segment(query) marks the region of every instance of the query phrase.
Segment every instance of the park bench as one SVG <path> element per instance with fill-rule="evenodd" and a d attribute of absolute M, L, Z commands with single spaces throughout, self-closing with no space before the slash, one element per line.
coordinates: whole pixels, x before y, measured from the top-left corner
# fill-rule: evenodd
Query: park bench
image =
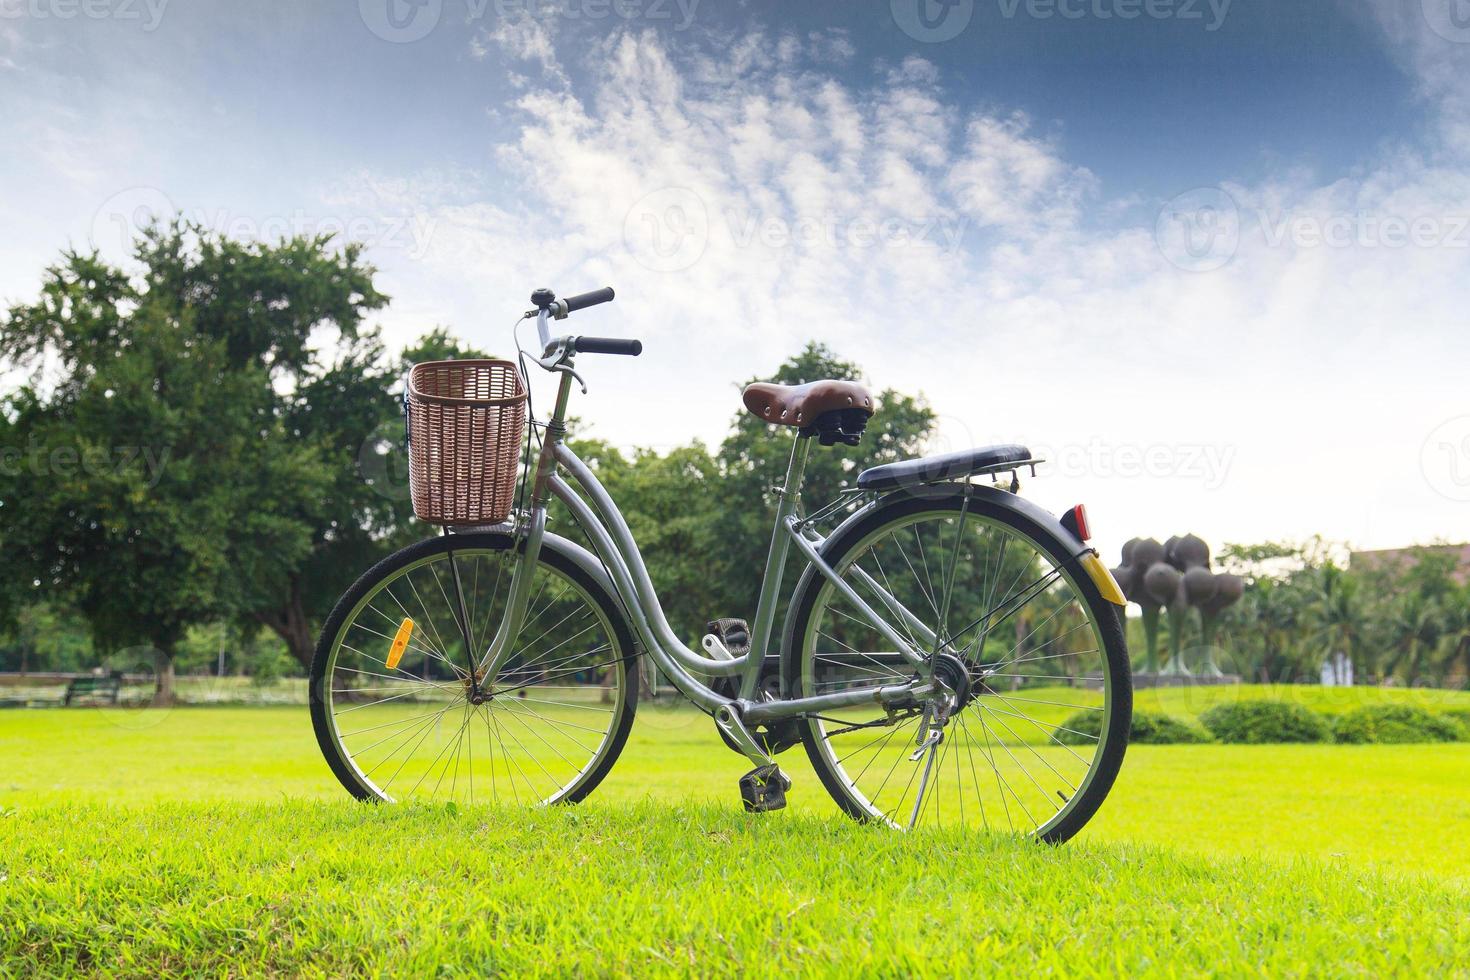
<path fill-rule="evenodd" d="M 71 706 L 79 699 L 87 699 L 97 704 L 104 698 L 111 704 L 118 704 L 122 678 L 116 674 L 105 675 L 74 678 L 68 684 L 62 703 L 66 706 Z"/>

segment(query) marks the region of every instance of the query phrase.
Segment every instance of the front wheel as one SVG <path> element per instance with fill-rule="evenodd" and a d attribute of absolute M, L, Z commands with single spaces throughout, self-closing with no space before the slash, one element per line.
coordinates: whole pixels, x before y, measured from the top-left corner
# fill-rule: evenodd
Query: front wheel
<path fill-rule="evenodd" d="M 829 538 L 823 556 L 845 581 L 929 660 L 916 671 L 826 578 L 811 574 L 794 600 L 792 630 L 784 664 L 786 689 L 801 697 L 879 683 L 901 683 L 929 671 L 944 682 L 943 693 L 905 705 L 865 704 L 802 720 L 802 735 L 814 768 L 837 804 L 854 817 L 906 828 L 921 825 L 971 825 L 1063 842 L 1083 827 L 1107 795 L 1123 759 L 1131 717 L 1131 681 L 1119 607 L 1105 601 L 1063 540 L 1043 524 L 980 493 L 956 491 L 885 501 Z"/>
<path fill-rule="evenodd" d="M 533 576 L 524 624 L 511 656 L 494 676 L 486 676 L 484 655 L 503 616 L 517 557 L 511 535 L 485 531 L 429 539 L 392 554 L 367 572 L 342 597 L 327 620 L 314 657 L 310 681 L 311 712 L 318 742 L 333 772 L 354 797 L 382 801 L 409 800 L 525 804 L 578 802 L 603 779 L 622 749 L 633 721 L 639 686 L 632 639 L 616 600 L 548 535 Z"/>

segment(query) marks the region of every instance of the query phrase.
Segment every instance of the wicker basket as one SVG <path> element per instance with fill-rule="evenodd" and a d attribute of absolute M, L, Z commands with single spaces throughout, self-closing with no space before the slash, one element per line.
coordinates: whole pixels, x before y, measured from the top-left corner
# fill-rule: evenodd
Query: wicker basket
<path fill-rule="evenodd" d="M 494 524 L 506 520 L 513 506 L 527 406 L 527 392 L 515 364 L 500 360 L 457 360 L 420 363 L 410 369 L 404 397 L 410 457 L 410 485 L 414 515 L 427 522 L 444 525 Z"/>

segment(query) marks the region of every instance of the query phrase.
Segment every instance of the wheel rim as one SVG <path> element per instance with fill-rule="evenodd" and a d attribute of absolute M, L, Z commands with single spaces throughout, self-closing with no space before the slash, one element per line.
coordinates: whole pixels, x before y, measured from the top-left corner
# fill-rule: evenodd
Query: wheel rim
<path fill-rule="evenodd" d="M 921 702 L 891 718 L 880 706 L 865 706 L 808 719 L 812 748 L 859 816 L 897 826 L 968 825 L 1048 837 L 1087 800 L 1112 732 L 1114 679 L 1099 618 L 1092 612 L 1073 567 L 1058 562 L 1036 540 L 1010 524 L 967 511 L 945 509 L 908 515 L 875 529 L 847 551 L 838 572 L 876 609 L 884 608 L 863 575 L 894 595 L 943 642 L 926 644 L 918 627 L 905 622 L 899 632 L 928 655 L 940 650 L 938 673 L 947 679 L 956 661 L 964 662 L 969 691 Z M 823 693 L 859 683 L 907 681 L 916 673 L 829 582 L 821 587 L 805 629 L 800 666 L 803 693 Z M 933 725 L 923 706 L 942 700 L 954 710 L 937 745 L 923 746 Z"/>
<path fill-rule="evenodd" d="M 417 800 L 486 803 L 550 804 L 577 798 L 614 750 L 627 703 L 628 676 L 621 642 L 606 613 L 582 585 L 543 562 L 537 566 L 524 625 L 512 655 L 494 677 L 485 676 L 482 657 L 476 657 L 476 694 L 471 696 L 471 662 L 458 615 L 450 554 L 437 552 L 397 569 L 375 583 L 354 606 L 333 636 L 319 691 L 332 746 L 365 795 L 387 801 Z M 468 627 L 475 649 L 483 654 L 503 616 L 514 559 L 507 549 L 454 549 Z M 388 666 L 395 640 L 405 619 L 414 621 L 401 661 Z"/>

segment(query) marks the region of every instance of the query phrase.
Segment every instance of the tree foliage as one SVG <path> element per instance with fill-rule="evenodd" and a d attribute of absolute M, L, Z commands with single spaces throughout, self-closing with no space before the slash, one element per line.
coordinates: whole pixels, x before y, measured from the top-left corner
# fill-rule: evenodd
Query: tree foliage
<path fill-rule="evenodd" d="M 1352 660 L 1357 681 L 1464 686 L 1470 679 L 1470 583 L 1458 573 L 1458 549 L 1412 548 L 1398 561 L 1343 565 L 1323 540 L 1313 539 L 1300 544 L 1273 542 L 1251 545 L 1227 545 L 1222 551 L 1222 564 L 1247 576 L 1248 586 L 1242 602 L 1228 612 L 1222 640 L 1241 672 L 1261 681 L 1316 680 L 1324 660 L 1339 653 Z"/>
<path fill-rule="evenodd" d="M 148 644 L 169 662 L 189 626 L 227 618 L 263 623 L 278 632 L 300 660 L 309 655 L 318 596 L 334 593 L 376 539 L 402 523 L 401 506 L 353 476 L 362 441 L 394 410 L 378 338 L 363 319 L 386 303 L 355 245 L 337 249 L 325 238 L 298 238 L 272 245 L 236 242 L 177 222 L 154 228 L 136 243 L 136 274 L 108 266 L 98 256 L 69 252 L 46 273 L 39 301 L 13 307 L 0 330 L 0 356 L 30 371 L 28 380 L 6 400 L 3 421 L 7 462 L 0 480 L 4 551 L 12 574 L 32 588 L 6 590 L 10 610 L 40 600 L 71 606 L 87 617 L 99 651 Z"/>

